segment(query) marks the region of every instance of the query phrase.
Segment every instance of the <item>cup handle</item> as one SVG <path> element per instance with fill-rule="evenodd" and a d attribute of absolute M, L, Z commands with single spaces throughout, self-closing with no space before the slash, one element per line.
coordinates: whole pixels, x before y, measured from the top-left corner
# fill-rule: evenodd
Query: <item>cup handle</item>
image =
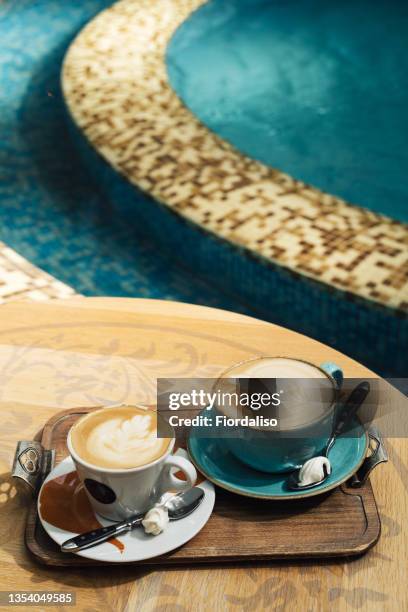
<path fill-rule="evenodd" d="M 163 492 L 173 490 L 182 491 L 193 487 L 197 479 L 197 473 L 193 464 L 186 458 L 174 455 L 170 455 L 165 461 L 163 478 L 161 486 Z M 186 477 L 186 481 L 182 480 L 171 473 L 172 468 L 176 468 L 184 473 Z"/>
<path fill-rule="evenodd" d="M 338 389 L 340 389 L 342 385 L 343 381 L 343 372 L 341 368 L 332 362 L 323 362 L 320 366 L 327 374 L 333 378 L 336 384 Z"/>

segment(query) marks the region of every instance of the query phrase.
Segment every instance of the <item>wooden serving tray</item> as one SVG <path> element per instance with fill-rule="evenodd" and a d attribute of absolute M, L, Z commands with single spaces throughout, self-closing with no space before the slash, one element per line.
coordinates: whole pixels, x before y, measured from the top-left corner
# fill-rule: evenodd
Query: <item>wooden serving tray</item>
<path fill-rule="evenodd" d="M 368 480 L 361 488 L 355 489 L 343 484 L 332 492 L 303 500 L 281 502 L 257 500 L 232 494 L 217 487 L 215 507 L 212 516 L 200 533 L 182 547 L 166 555 L 134 564 L 157 565 L 191 564 L 212 562 L 249 561 L 281 559 L 316 558 L 352 556 L 364 553 L 377 542 L 380 534 L 380 521 L 371 485 Z M 52 566 L 89 566 L 102 564 L 76 555 L 63 554 L 44 530 L 39 520 L 35 499 L 29 510 L 25 533 L 25 542 L 28 549 L 40 563 Z M 68 430 L 79 416 L 89 411 L 89 407 L 60 412 L 47 422 L 38 438 L 45 449 L 56 449 L 56 464 L 67 456 L 66 438 Z"/>

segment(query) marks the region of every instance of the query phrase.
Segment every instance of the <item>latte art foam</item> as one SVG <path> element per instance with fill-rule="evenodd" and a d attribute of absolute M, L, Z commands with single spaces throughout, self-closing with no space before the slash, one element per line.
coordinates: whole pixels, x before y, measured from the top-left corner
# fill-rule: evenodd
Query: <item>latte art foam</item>
<path fill-rule="evenodd" d="M 170 438 L 157 438 L 157 414 L 153 411 L 136 407 L 120 407 L 118 408 L 107 408 L 91 413 L 79 421 L 72 429 L 71 436 L 73 448 L 83 460 L 96 466 L 118 469 L 122 468 L 127 469 L 143 466 L 157 459 L 167 451 L 170 442 Z"/>

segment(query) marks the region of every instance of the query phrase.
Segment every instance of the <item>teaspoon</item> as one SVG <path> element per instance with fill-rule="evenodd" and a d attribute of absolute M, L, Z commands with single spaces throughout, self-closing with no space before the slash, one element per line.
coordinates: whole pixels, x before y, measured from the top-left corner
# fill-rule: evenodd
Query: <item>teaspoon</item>
<path fill-rule="evenodd" d="M 366 381 L 359 384 L 351 393 L 341 410 L 321 458 L 327 458 L 336 441 L 337 437 L 344 432 L 355 416 L 359 408 L 366 398 L 370 390 L 370 384 Z M 318 480 L 314 482 L 306 484 L 301 484 L 299 478 L 300 470 L 293 473 L 289 478 L 287 482 L 288 488 L 292 490 L 307 490 L 318 486 L 324 482 L 328 478 L 330 474 L 325 465 L 322 465 L 322 477 Z M 311 458 L 309 461 L 314 461 Z M 320 459 L 318 457 L 313 459 Z"/>
<path fill-rule="evenodd" d="M 69 539 L 62 543 L 61 548 L 61 552 L 75 552 L 95 546 L 111 538 L 113 538 L 132 530 L 136 527 L 140 526 L 146 513 L 133 515 L 121 522 L 84 533 Z M 167 508 L 170 521 L 179 520 L 189 515 L 199 506 L 203 499 L 205 494 L 203 489 L 199 487 L 193 487 L 187 491 L 179 493 L 173 496 L 163 504 Z"/>

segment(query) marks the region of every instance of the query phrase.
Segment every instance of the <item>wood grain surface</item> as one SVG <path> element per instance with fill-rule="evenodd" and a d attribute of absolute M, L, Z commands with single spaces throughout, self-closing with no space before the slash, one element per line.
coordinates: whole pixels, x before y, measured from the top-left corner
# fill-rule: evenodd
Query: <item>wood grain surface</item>
<path fill-rule="evenodd" d="M 60 410 L 77 406 L 92 406 L 114 401 L 153 402 L 156 376 L 214 376 L 227 365 L 258 354 L 295 356 L 317 363 L 331 359 L 343 367 L 346 376 L 371 377 L 375 375 L 356 362 L 324 345 L 282 328 L 242 316 L 207 308 L 159 301 L 99 298 L 76 298 L 66 301 L 35 304 L 21 302 L 2 306 L 0 310 L 0 393 L 1 415 L 0 475 L 0 590 L 60 590 L 76 592 L 77 610 L 187 611 L 192 610 L 408 610 L 406 578 L 408 566 L 408 536 L 406 526 L 408 515 L 408 446 L 405 440 L 396 438 L 385 441 L 392 461 L 375 469 L 371 479 L 381 514 L 382 535 L 376 547 L 360 558 L 347 560 L 248 563 L 219 566 L 160 568 L 111 567 L 57 569 L 38 565 L 24 546 L 24 529 L 29 500 L 15 490 L 10 478 L 10 468 L 16 443 L 19 439 L 32 439 L 43 423 Z M 385 391 L 391 399 L 400 402 L 400 393 L 385 384 Z"/>

